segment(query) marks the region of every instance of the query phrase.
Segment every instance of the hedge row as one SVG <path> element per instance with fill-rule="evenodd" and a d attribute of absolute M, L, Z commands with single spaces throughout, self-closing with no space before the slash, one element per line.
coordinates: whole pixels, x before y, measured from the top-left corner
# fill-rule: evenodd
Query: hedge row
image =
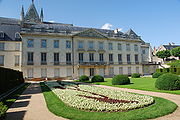
<path fill-rule="evenodd" d="M 175 74 L 180 75 L 180 67 L 175 68 L 177 67 L 172 67 L 170 68 L 166 68 L 160 69 L 156 69 L 156 72 L 163 73 L 171 73 Z"/>
<path fill-rule="evenodd" d="M 11 69 L 4 68 L 0 67 L 0 94 L 4 94 L 2 93 L 6 92 L 11 89 L 23 83 L 24 83 L 23 74 L 22 72 L 13 70 Z"/>

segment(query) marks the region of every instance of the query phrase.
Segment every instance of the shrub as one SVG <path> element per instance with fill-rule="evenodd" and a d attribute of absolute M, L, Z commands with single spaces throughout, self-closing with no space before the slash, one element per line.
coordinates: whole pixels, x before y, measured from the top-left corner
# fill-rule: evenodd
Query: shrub
<path fill-rule="evenodd" d="M 95 75 L 91 80 L 91 82 L 104 82 L 104 77 L 103 77 L 99 75 Z"/>
<path fill-rule="evenodd" d="M 81 75 L 83 76 L 80 76 L 79 80 L 80 82 L 89 81 L 89 77 L 85 75 Z"/>
<path fill-rule="evenodd" d="M 164 74 L 159 72 L 158 72 L 154 72 L 156 73 L 153 73 L 152 78 L 157 78 L 162 75 Z"/>
<path fill-rule="evenodd" d="M 165 74 L 164 74 L 157 79 L 155 83 L 155 87 L 161 90 L 180 90 L 180 77 L 179 77 L 176 75 L 171 73 L 167 73 Z"/>
<path fill-rule="evenodd" d="M 130 78 L 129 80 L 128 76 L 124 75 L 115 75 L 117 76 L 113 77 L 112 82 L 113 85 L 120 85 L 129 84 L 130 82 Z"/>
<path fill-rule="evenodd" d="M 4 119 L 7 109 L 8 109 L 6 105 L 2 105 L 4 104 L 1 102 L 0 103 L 0 119 Z"/>
<path fill-rule="evenodd" d="M 140 78 L 141 75 L 138 73 L 134 73 L 130 76 L 133 78 Z"/>

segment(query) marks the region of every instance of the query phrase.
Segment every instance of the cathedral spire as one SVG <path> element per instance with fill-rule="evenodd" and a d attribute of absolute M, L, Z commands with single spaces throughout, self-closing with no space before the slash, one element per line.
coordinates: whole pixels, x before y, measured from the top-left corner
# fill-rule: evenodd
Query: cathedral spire
<path fill-rule="evenodd" d="M 43 12 L 43 8 L 41 8 L 40 17 L 40 21 L 43 22 L 44 16 Z"/>
<path fill-rule="evenodd" d="M 34 3 L 34 0 L 32 0 L 32 3 Z"/>
<path fill-rule="evenodd" d="M 22 8 L 20 17 L 20 21 L 24 21 L 24 8 L 22 4 Z"/>

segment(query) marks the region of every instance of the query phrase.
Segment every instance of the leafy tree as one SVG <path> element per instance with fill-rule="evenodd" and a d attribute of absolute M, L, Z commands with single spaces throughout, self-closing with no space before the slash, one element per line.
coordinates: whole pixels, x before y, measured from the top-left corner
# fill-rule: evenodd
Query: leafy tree
<path fill-rule="evenodd" d="M 177 57 L 179 57 L 180 60 L 180 47 L 175 47 L 177 48 L 173 48 L 171 51 L 172 56 Z"/>
<path fill-rule="evenodd" d="M 167 58 L 171 56 L 170 51 L 168 50 L 164 50 L 162 51 L 158 51 L 156 54 L 156 55 L 158 58 L 162 58 L 164 62 L 164 58 Z"/>

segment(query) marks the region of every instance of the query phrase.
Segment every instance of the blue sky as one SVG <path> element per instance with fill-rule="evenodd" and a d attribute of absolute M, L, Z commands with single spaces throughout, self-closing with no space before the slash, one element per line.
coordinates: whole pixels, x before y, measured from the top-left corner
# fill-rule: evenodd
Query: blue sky
<path fill-rule="evenodd" d="M 131 28 L 139 35 L 140 35 L 145 42 L 150 42 L 152 46 L 158 46 L 162 44 L 168 44 L 169 42 L 173 42 L 180 45 L 180 0 L 35 0 L 35 4 L 39 13 L 41 6 L 44 10 L 44 16 L 46 21 L 52 21 L 64 23 L 72 23 L 77 26 L 81 26 L 95 28 L 100 28 L 107 23 L 111 25 L 111 29 L 121 28 L 123 32 Z M 22 4 L 24 6 L 26 12 L 32 0 L 0 0 L 0 16 L 2 17 L 19 18 Z"/>

